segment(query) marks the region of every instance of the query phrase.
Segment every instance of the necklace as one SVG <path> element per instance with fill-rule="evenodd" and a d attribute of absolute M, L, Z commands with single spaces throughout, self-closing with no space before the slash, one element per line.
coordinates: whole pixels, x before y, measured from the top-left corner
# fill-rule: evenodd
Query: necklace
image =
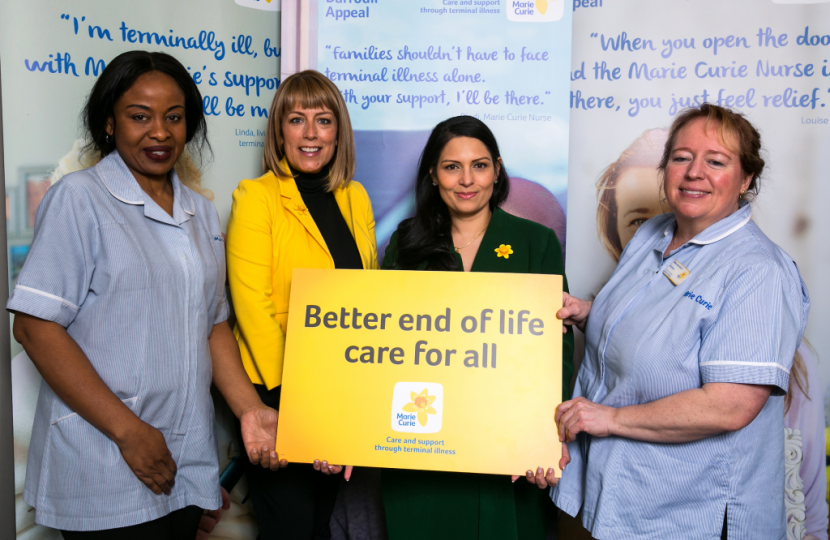
<path fill-rule="evenodd" d="M 460 252 L 460 250 L 465 248 L 472 244 L 481 234 L 485 232 L 487 228 L 485 226 L 485 228 L 475 235 L 472 240 L 471 240 L 466 244 L 462 246 L 458 247 L 454 246 L 454 248 L 456 252 Z"/>

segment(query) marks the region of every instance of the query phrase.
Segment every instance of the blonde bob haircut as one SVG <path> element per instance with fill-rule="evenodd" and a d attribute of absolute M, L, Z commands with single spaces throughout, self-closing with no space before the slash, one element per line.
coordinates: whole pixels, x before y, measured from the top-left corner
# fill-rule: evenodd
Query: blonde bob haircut
<path fill-rule="evenodd" d="M 266 172 L 270 171 L 279 177 L 293 177 L 292 172 L 282 163 L 285 156 L 282 123 L 284 116 L 296 109 L 329 109 L 334 115 L 338 125 L 337 145 L 334 156 L 330 164 L 328 192 L 348 184 L 355 175 L 355 149 L 353 132 L 346 104 L 336 85 L 318 71 L 306 70 L 291 75 L 282 81 L 273 99 L 268 116 L 268 123 L 264 141 L 263 168 Z"/>

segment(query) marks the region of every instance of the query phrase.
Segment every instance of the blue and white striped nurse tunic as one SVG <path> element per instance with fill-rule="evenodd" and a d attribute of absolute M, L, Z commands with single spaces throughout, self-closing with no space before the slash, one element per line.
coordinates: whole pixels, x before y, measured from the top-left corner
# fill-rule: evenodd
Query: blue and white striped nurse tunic
<path fill-rule="evenodd" d="M 594 301 L 586 330 L 586 351 L 573 394 L 614 408 L 646 403 L 713 382 L 773 385 L 774 392 L 753 422 L 741 430 L 683 444 L 657 444 L 616 437 L 590 437 L 582 433 L 569 447 L 572 459 L 552 493 L 553 503 L 574 517 L 581 508 L 584 526 L 598 539 L 720 539 L 726 507 L 729 540 L 785 539 L 783 488 L 784 482 L 783 397 L 788 388 L 789 371 L 806 324 L 809 307 L 807 290 L 792 259 L 765 236 L 751 219 L 750 206 L 745 202 L 736 212 L 716 223 L 664 259 L 663 254 L 672 239 L 676 223 L 673 214 L 660 215 L 644 223 L 627 246 L 612 277 Z M 662 272 L 676 259 L 691 272 L 677 287 Z"/>
<path fill-rule="evenodd" d="M 48 190 L 37 212 L 34 241 L 6 308 L 63 325 L 85 353 L 104 382 L 136 415 L 162 432 L 178 468 L 171 495 L 156 495 L 136 478 L 123 459 L 116 444 L 69 408 L 44 381 L 39 394 L 28 458 L 24 500 L 36 509 L 36 523 L 64 530 L 96 530 L 122 527 L 153 520 L 191 504 L 211 510 L 221 506 L 213 407 L 209 391 L 212 377 L 208 338 L 214 325 L 227 319 L 224 244 L 216 211 L 211 202 L 184 186 L 172 172 L 174 201 L 172 217 L 144 193 L 116 151 L 92 168 L 70 174 Z"/>

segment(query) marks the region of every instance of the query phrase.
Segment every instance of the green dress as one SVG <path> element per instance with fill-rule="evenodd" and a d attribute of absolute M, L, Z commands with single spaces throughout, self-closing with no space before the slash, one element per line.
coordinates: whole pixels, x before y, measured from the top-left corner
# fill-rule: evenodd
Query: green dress
<path fill-rule="evenodd" d="M 423 540 L 427 538 L 451 538 L 455 540 L 525 540 L 545 538 L 550 517 L 554 509 L 547 490 L 541 490 L 521 477 L 515 484 L 506 476 L 393 469 L 383 469 L 382 490 L 389 540 Z M 544 226 L 495 209 L 470 271 L 486 272 L 553 274 L 564 275 L 564 266 L 560 244 L 554 232 Z M 569 385 L 573 372 L 573 332 L 563 335 L 563 400 L 568 399 Z M 389 269 L 394 265 L 397 255 L 397 234 L 395 232 L 386 251 L 382 268 Z M 502 244 L 510 246 L 513 252 L 508 258 L 498 257 L 495 251 Z M 458 267 L 463 268 L 461 257 L 456 253 Z M 564 291 L 568 290 L 565 278 Z M 420 268 L 426 269 L 426 261 Z"/>

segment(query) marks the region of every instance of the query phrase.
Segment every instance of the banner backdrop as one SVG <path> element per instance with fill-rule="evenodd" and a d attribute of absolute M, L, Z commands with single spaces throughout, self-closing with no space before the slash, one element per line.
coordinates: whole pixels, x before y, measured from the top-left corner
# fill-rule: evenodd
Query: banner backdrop
<path fill-rule="evenodd" d="M 376 234 L 381 251 L 400 221 L 414 209 L 413 189 L 418 159 L 431 129 L 439 122 L 455 115 L 470 114 L 486 122 L 496 135 L 508 174 L 514 179 L 506 209 L 550 226 L 564 240 L 568 149 L 568 75 L 571 45 L 571 5 L 569 0 L 533 1 L 474 0 L 464 1 L 420 0 L 409 2 L 374 0 L 357 4 L 313 0 L 291 3 L 297 7 L 300 36 L 294 47 L 307 52 L 308 66 L 325 74 L 338 85 L 348 105 L 356 139 L 358 180 L 366 187 L 371 197 L 377 222 Z"/>
<path fill-rule="evenodd" d="M 279 0 L 230 0 L 184 1 L 146 0 L 140 3 L 37 0 L 0 3 L 0 52 L 3 69 L 2 80 L 9 271 L 11 288 L 24 262 L 32 237 L 35 211 L 46 189 L 62 175 L 80 168 L 78 139 L 82 136 L 80 115 L 87 93 L 107 62 L 122 52 L 138 49 L 167 52 L 187 66 L 203 94 L 213 158 L 203 169 L 203 185 L 215 194 L 214 201 L 223 224 L 227 222 L 232 192 L 242 178 L 255 178 L 261 174 L 261 159 L 267 111 L 279 81 L 280 39 Z M 28 446 L 40 377 L 16 341 L 12 345 L 16 511 L 18 539 L 59 538 L 58 533 L 34 525 L 34 512 L 22 500 Z M 256 537 L 246 509 L 236 504 L 217 529 L 216 538 Z M 221 408 L 217 412 L 222 464 L 228 459 L 232 421 Z"/>

